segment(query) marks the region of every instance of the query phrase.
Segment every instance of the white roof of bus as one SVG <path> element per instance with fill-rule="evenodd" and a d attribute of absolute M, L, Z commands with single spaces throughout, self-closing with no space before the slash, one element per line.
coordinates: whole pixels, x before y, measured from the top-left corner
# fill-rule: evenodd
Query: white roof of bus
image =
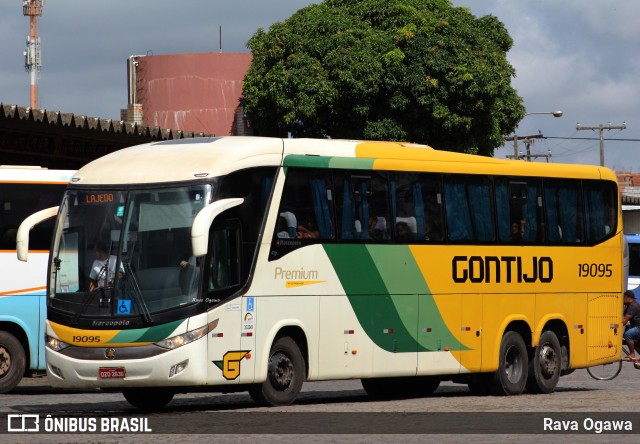
<path fill-rule="evenodd" d="M 425 161 L 430 162 L 433 170 L 451 171 L 450 162 L 465 162 L 465 171 L 483 174 L 548 175 L 555 177 L 583 177 L 588 178 L 615 177 L 605 168 L 555 164 L 544 164 L 521 162 L 435 150 L 425 145 L 396 142 L 366 142 L 354 140 L 314 139 L 287 139 L 260 137 L 228 136 L 216 138 L 189 138 L 145 144 L 119 150 L 91 162 L 80 169 L 73 178 L 72 183 L 85 185 L 134 184 L 187 181 L 201 178 L 221 176 L 242 169 L 261 166 L 280 166 L 284 156 L 289 154 L 350 158 L 363 157 L 378 159 L 391 159 L 393 169 L 398 167 L 397 162 L 410 163 Z"/>
<path fill-rule="evenodd" d="M 282 139 L 278 138 L 229 136 L 217 138 L 199 138 L 181 139 L 140 145 L 119 150 L 91 162 L 80 169 L 74 178 L 73 184 L 135 184 L 185 181 L 199 178 L 221 176 L 241 169 L 262 166 L 281 166 L 285 145 L 287 154 L 309 154 L 313 155 L 355 157 L 355 146 L 360 142 L 322 139 Z"/>

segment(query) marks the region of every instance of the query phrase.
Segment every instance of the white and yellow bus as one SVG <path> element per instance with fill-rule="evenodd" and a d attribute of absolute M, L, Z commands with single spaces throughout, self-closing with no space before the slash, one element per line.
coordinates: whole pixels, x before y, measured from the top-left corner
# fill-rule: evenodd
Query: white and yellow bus
<path fill-rule="evenodd" d="M 262 405 L 285 405 L 294 402 L 305 380 L 361 379 L 364 389 L 373 396 L 421 395 L 433 392 L 443 379 L 466 383 L 473 392 L 503 395 L 553 391 L 561 375 L 574 370 L 620 359 L 623 274 L 623 237 L 616 176 L 603 167 L 516 162 L 435 150 L 426 146 L 403 143 L 299 139 L 224 137 L 159 142 L 120 150 L 87 164 L 73 176 L 58 213 L 48 280 L 47 366 L 50 383 L 56 387 L 117 389 L 136 407 L 157 408 L 169 402 L 176 392 L 247 390 Z M 96 244 L 107 250 L 95 264 Z M 99 274 L 104 284 L 89 290 Z M 19 238 L 20 254 L 28 240 Z"/>

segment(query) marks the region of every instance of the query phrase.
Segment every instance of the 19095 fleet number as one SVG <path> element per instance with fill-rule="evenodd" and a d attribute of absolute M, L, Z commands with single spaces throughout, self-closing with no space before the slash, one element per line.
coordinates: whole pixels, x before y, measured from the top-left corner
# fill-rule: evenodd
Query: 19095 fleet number
<path fill-rule="evenodd" d="M 579 263 L 579 270 L 578 277 L 612 277 L 612 264 L 596 263 Z"/>

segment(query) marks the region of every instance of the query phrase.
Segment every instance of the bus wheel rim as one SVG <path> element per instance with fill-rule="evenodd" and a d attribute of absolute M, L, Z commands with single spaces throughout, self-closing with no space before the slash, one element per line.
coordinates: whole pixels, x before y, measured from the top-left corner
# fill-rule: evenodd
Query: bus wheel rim
<path fill-rule="evenodd" d="M 522 358 L 519 351 L 516 347 L 510 347 L 505 354 L 505 370 L 508 380 L 514 383 L 520 380 L 522 376 Z"/>
<path fill-rule="evenodd" d="M 8 373 L 11 366 L 11 357 L 6 348 L 1 346 L 0 347 L 0 377 L 4 376 Z"/>
<path fill-rule="evenodd" d="M 557 371 L 557 358 L 553 348 L 546 344 L 540 351 L 540 367 L 542 375 L 546 377 L 552 377 Z"/>
<path fill-rule="evenodd" d="M 273 354 L 269 363 L 269 378 L 273 387 L 279 390 L 285 390 L 290 386 L 294 376 L 294 370 L 293 363 L 289 357 L 281 352 Z"/>

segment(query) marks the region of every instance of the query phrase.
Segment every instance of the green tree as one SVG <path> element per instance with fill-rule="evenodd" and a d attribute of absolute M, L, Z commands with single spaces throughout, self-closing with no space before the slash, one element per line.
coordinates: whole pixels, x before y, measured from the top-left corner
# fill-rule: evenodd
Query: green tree
<path fill-rule="evenodd" d="M 522 100 L 510 83 L 516 72 L 505 57 L 513 42 L 503 24 L 494 16 L 474 17 L 467 8 L 453 7 L 449 0 L 327 0 L 300 10 L 283 22 L 273 24 L 267 31 L 260 29 L 247 41 L 254 59 L 244 81 L 242 101 L 258 135 L 283 137 L 289 132 L 298 137 L 363 138 L 373 140 L 400 140 L 428 144 L 439 149 L 492 155 L 494 148 L 502 145 L 504 136 L 512 132 L 526 113 Z"/>

